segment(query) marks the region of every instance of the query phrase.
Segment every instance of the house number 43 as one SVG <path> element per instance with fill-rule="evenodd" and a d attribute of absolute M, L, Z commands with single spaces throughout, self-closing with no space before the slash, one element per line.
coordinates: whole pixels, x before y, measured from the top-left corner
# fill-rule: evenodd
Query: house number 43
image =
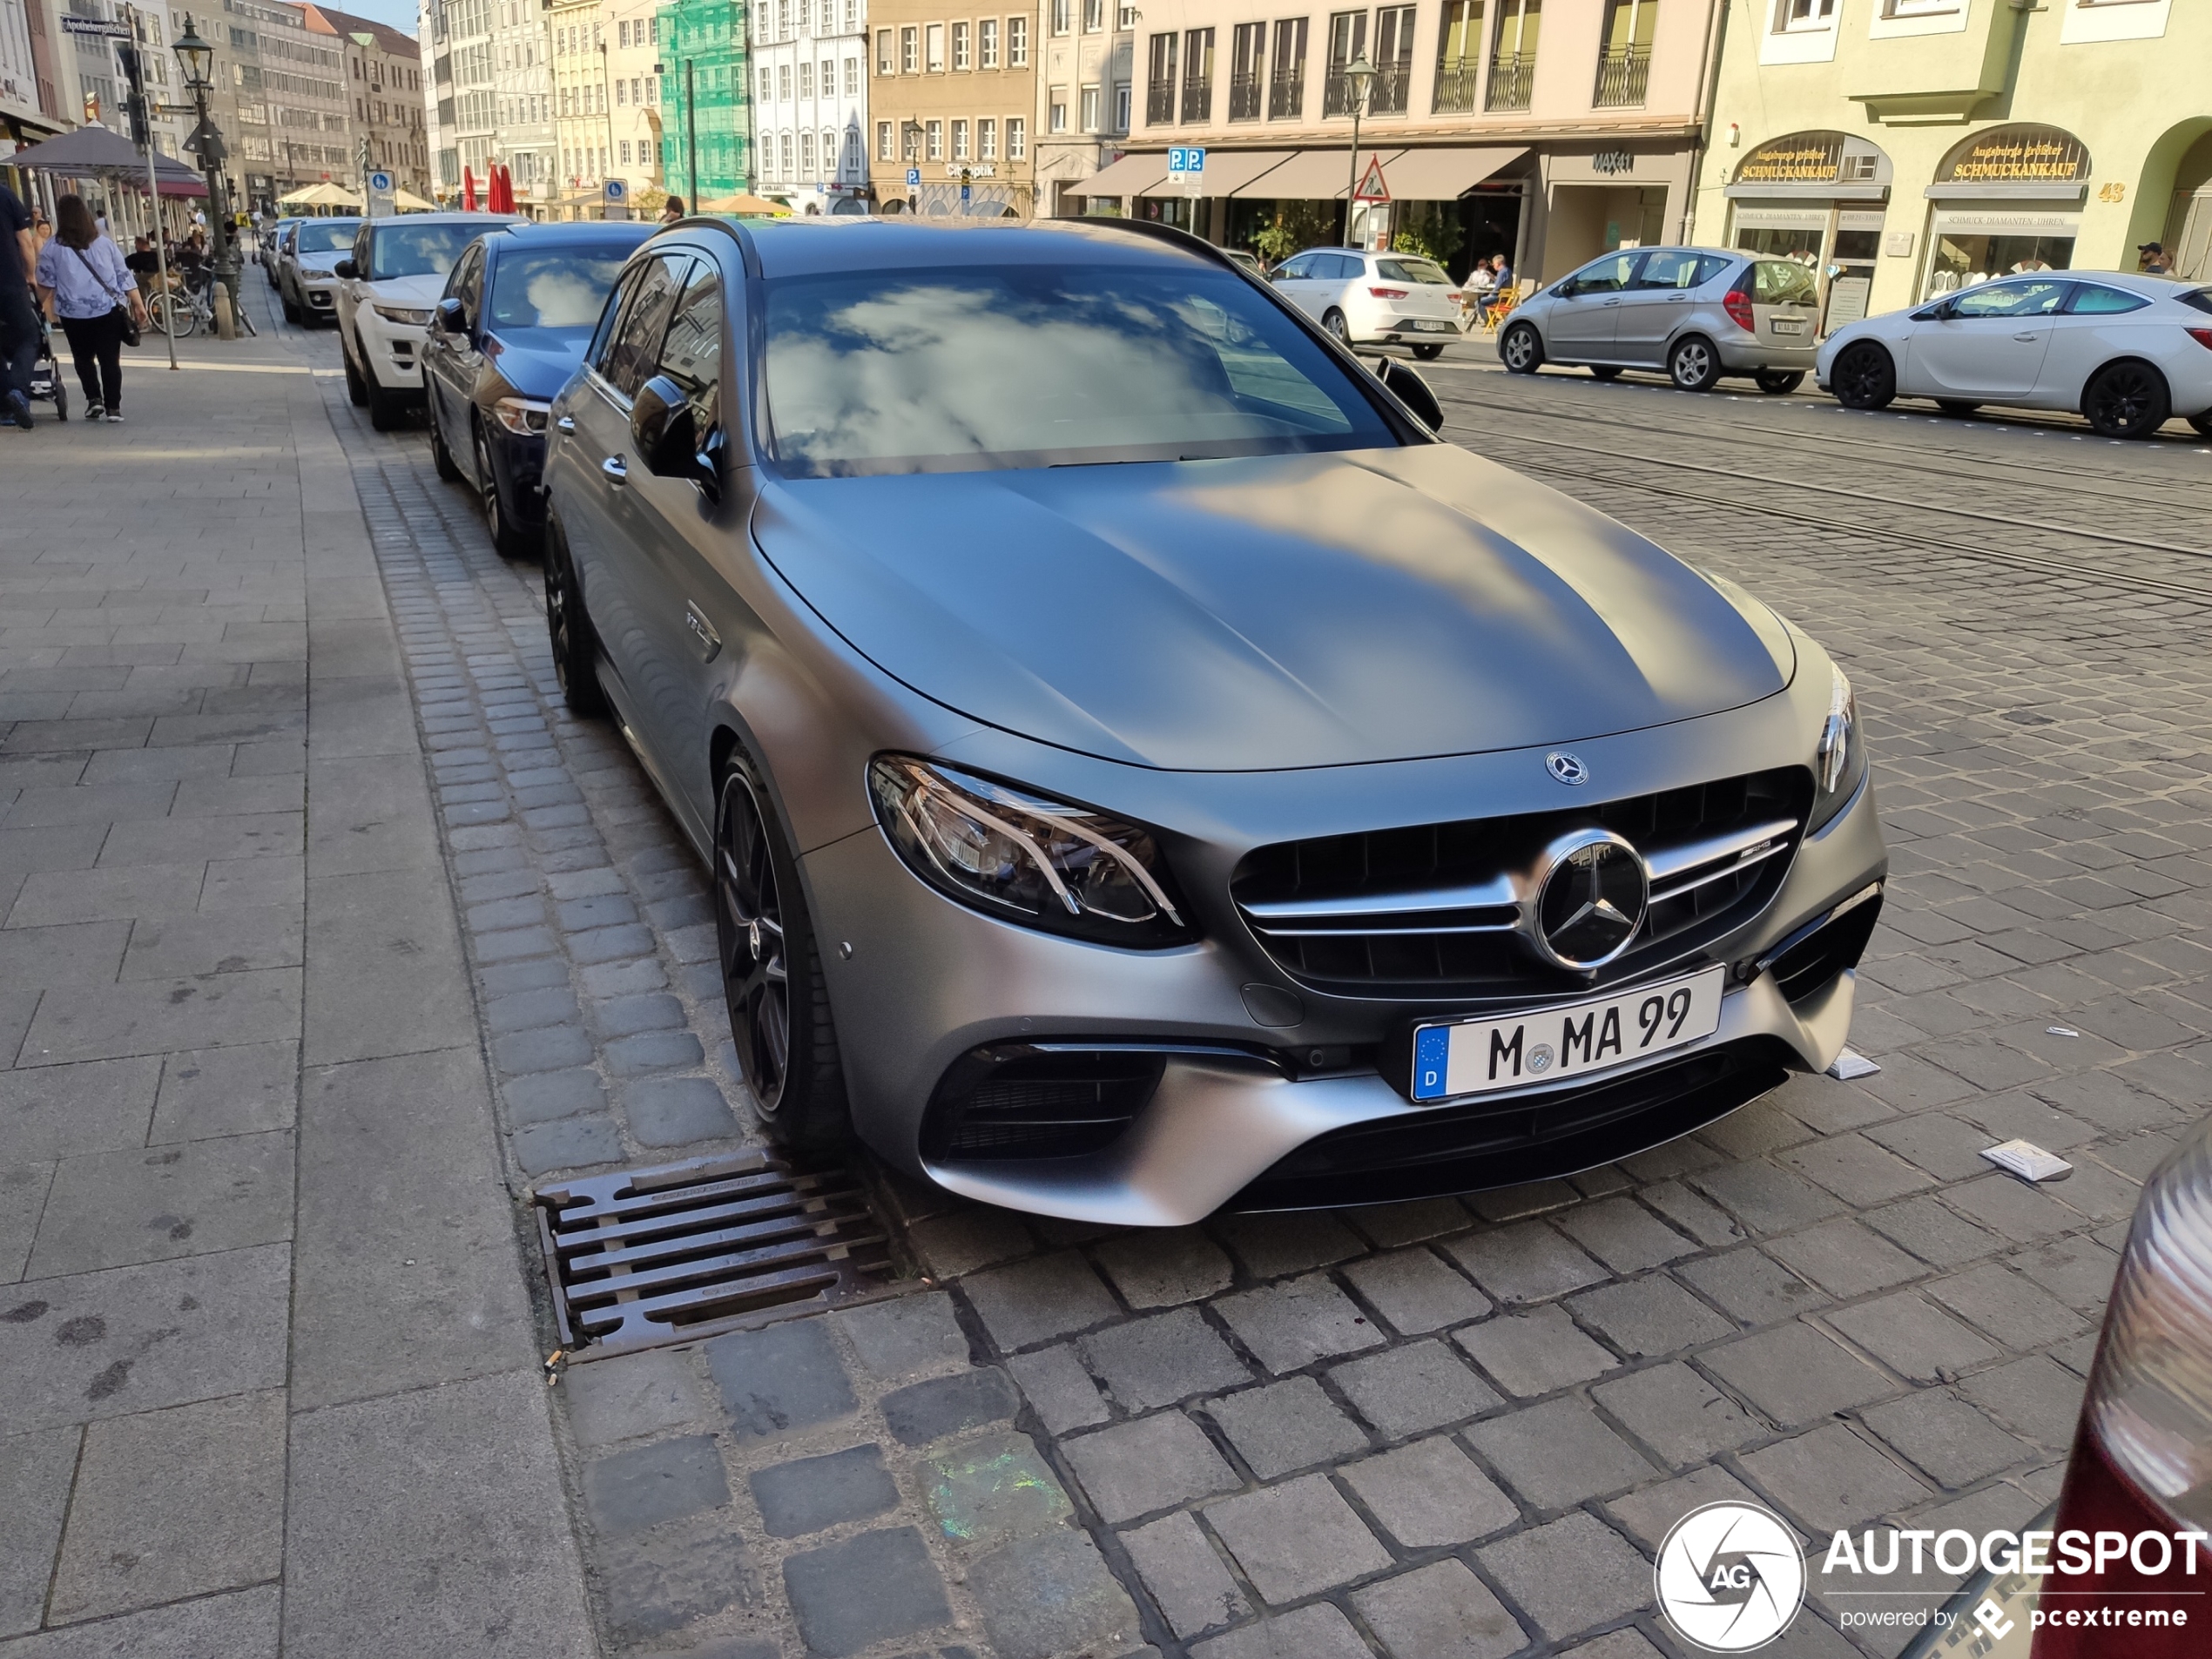
<path fill-rule="evenodd" d="M 2126 198 L 2127 185 L 2120 182 L 2111 182 L 2102 185 L 2099 192 L 2099 200 L 2108 203 L 2119 203 Z"/>

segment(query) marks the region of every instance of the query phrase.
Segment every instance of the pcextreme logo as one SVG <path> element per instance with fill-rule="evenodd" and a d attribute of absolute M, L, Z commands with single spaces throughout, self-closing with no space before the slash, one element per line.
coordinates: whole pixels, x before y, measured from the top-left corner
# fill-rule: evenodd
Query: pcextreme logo
<path fill-rule="evenodd" d="M 1784 1631 L 1803 1605 L 1806 1564 L 1789 1526 L 1770 1511 L 1754 1504 L 1722 1501 L 1690 1511 L 1670 1529 L 1660 1547 L 1655 1575 L 1657 1602 L 1668 1622 L 1684 1641 L 1704 1651 L 1720 1654 L 1746 1653 L 1764 1646 Z"/>

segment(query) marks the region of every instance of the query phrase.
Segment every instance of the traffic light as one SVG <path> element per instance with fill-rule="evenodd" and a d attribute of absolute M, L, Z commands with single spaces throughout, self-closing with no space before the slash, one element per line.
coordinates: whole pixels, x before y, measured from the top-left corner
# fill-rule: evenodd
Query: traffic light
<path fill-rule="evenodd" d="M 151 142 L 145 97 L 143 93 L 133 91 L 125 97 L 125 106 L 131 143 L 143 150 Z"/>

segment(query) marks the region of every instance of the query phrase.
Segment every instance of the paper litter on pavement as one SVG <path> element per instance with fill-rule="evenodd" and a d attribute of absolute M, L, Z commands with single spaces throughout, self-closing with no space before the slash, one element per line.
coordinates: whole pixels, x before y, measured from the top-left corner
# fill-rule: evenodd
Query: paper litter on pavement
<path fill-rule="evenodd" d="M 1826 1076 L 1841 1080 L 1851 1081 L 1878 1074 L 1881 1069 L 1880 1065 L 1847 1048 L 1841 1051 L 1835 1061 L 1826 1069 Z"/>
<path fill-rule="evenodd" d="M 2073 1172 L 2072 1163 L 2024 1140 L 2016 1139 L 1984 1150 L 1979 1156 L 2029 1184 L 2062 1180 Z"/>

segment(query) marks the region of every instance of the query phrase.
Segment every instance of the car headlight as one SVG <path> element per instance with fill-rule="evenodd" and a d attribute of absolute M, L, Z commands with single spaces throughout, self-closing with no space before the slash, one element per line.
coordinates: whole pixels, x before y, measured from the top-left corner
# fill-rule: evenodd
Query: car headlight
<path fill-rule="evenodd" d="M 886 755 L 871 761 L 867 779 L 880 822 L 904 862 L 920 878 L 948 896 L 1006 920 L 1049 931 L 1126 947 L 1153 948 L 1185 942 L 1195 935 L 1170 893 L 1164 864 L 1150 832 L 1102 813 L 904 756 Z"/>
<path fill-rule="evenodd" d="M 493 415 L 504 428 L 519 435 L 543 435 L 548 427 L 550 416 L 550 402 L 516 396 L 504 396 L 496 401 L 492 408 Z"/>
<path fill-rule="evenodd" d="M 432 310 L 392 306 L 378 303 L 372 307 L 377 314 L 389 322 L 403 326 L 427 327 L 433 319 Z"/>
<path fill-rule="evenodd" d="M 1836 816 L 1858 791 L 1867 764 L 1851 686 L 1841 670 L 1831 664 L 1831 696 L 1817 745 L 1814 764 L 1816 795 L 1806 833 L 1814 833 Z"/>

